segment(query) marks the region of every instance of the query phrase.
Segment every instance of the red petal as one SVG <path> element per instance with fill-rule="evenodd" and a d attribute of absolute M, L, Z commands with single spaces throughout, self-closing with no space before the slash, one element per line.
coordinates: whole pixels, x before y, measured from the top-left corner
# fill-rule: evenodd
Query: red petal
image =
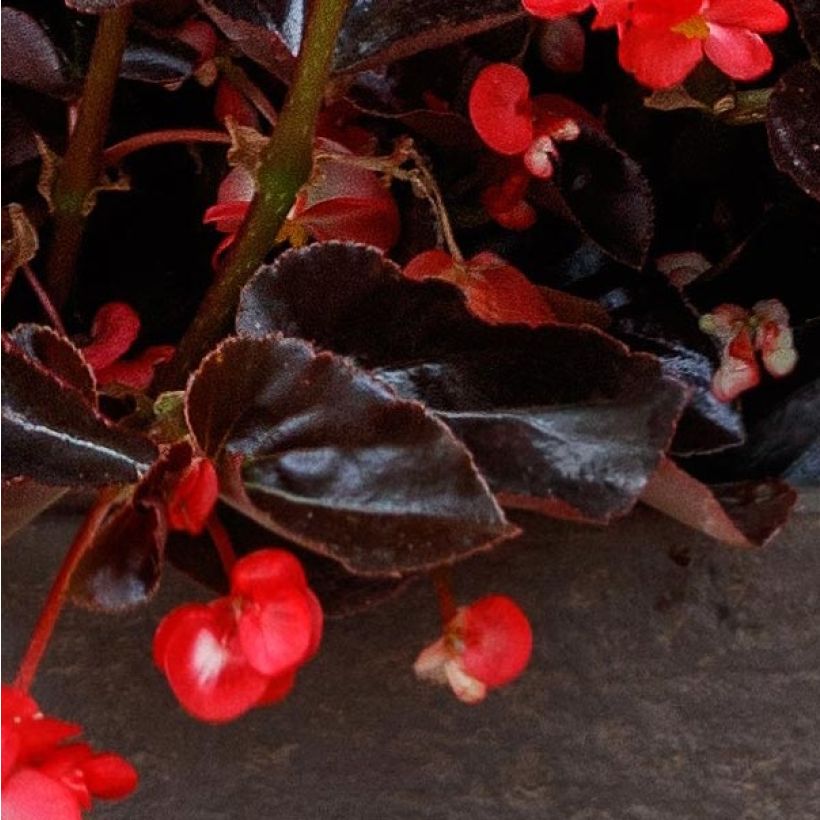
<path fill-rule="evenodd" d="M 142 391 L 147 390 L 153 380 L 156 367 L 172 358 L 175 350 L 173 346 L 164 345 L 160 346 L 152 346 L 144 350 L 137 358 L 127 361 L 118 361 L 96 371 L 96 376 L 99 383 L 104 385 L 114 383 Z"/>
<path fill-rule="evenodd" d="M 214 106 L 214 116 L 221 122 L 230 117 L 240 125 L 258 129 L 259 123 L 259 118 L 255 108 L 242 93 L 237 90 L 235 86 L 223 77 L 218 81 Z"/>
<path fill-rule="evenodd" d="M 13 686 L 3 684 L 2 689 L 2 720 L 3 724 L 12 722 L 16 719 L 32 717 L 40 712 L 39 707 L 34 699 L 27 693 Z"/>
<path fill-rule="evenodd" d="M 522 0 L 522 5 L 527 12 L 537 17 L 544 19 L 556 19 L 572 14 L 580 13 L 586 10 L 591 4 L 592 0 Z"/>
<path fill-rule="evenodd" d="M 307 583 L 301 563 L 292 553 L 279 549 L 259 549 L 238 560 L 231 571 L 231 595 L 247 598 L 259 604 L 263 604 L 276 599 L 280 592 L 293 588 L 305 589 Z"/>
<path fill-rule="evenodd" d="M 528 148 L 533 138 L 532 108 L 529 96 L 530 84 L 526 74 L 515 66 L 504 63 L 497 63 L 486 67 L 479 73 L 470 91 L 469 110 L 471 121 L 482 140 L 491 148 L 501 154 L 512 155 L 521 153 Z"/>
<path fill-rule="evenodd" d="M 268 687 L 255 706 L 262 707 L 280 702 L 291 692 L 295 684 L 296 678 L 296 671 L 290 671 L 273 678 L 269 682 Z"/>
<path fill-rule="evenodd" d="M 645 28 L 634 26 L 625 31 L 620 42 L 619 61 L 626 70 L 634 74 L 639 82 L 651 88 L 660 89 L 670 87 L 682 82 L 701 60 L 703 52 L 702 40 L 692 39 L 667 29 Z"/>
<path fill-rule="evenodd" d="M 127 303 L 113 302 L 102 306 L 94 317 L 91 332 L 94 341 L 83 349 L 84 357 L 93 370 L 105 367 L 126 353 L 138 336 L 140 328 L 140 320 L 138 315 Z"/>
<path fill-rule="evenodd" d="M 70 791 L 57 781 L 33 769 L 25 768 L 12 775 L 2 788 L 2 820 L 81 820 L 80 806 Z"/>
<path fill-rule="evenodd" d="M 490 687 L 501 686 L 518 677 L 528 664 L 532 649 L 532 631 L 527 617 L 514 601 L 504 596 L 488 596 L 473 603 L 463 611 L 463 638 L 464 648 L 461 658 L 465 673 Z"/>
<path fill-rule="evenodd" d="M 58 744 L 67 739 L 75 737 L 81 733 L 82 727 L 78 724 L 66 722 L 55 718 L 43 717 L 23 721 L 19 727 L 21 736 L 20 761 L 34 761 L 51 752 Z"/>
<path fill-rule="evenodd" d="M 435 249 L 420 253 L 408 262 L 403 271 L 404 276 L 412 280 L 420 281 L 429 278 L 442 278 L 452 282 L 452 278 L 449 274 L 454 265 L 454 259 L 443 250 Z"/>
<path fill-rule="evenodd" d="M 711 0 L 703 14 L 707 21 L 723 26 L 746 29 L 756 32 L 768 33 L 781 31 L 787 27 L 789 21 L 788 14 L 784 8 L 773 0 Z"/>
<path fill-rule="evenodd" d="M 268 676 L 276 676 L 291 670 L 304 661 L 311 646 L 313 621 L 311 607 L 304 590 L 299 588 L 281 589 L 275 599 L 263 604 L 253 603 L 245 608 L 240 617 L 238 627 L 239 641 L 243 652 L 249 664 L 257 671 Z"/>
<path fill-rule="evenodd" d="M 17 766 L 21 745 L 21 738 L 19 730 L 10 724 L 2 723 L 2 753 L 0 757 L 2 765 L 2 780 L 4 783 L 8 775 Z"/>
<path fill-rule="evenodd" d="M 167 503 L 167 514 L 168 524 L 171 529 L 183 531 L 196 535 L 202 532 L 218 498 L 218 480 L 214 464 L 208 458 L 198 458 L 193 460 L 174 489 Z"/>
<path fill-rule="evenodd" d="M 594 5 L 597 11 L 597 15 L 592 25 L 592 29 L 601 29 L 623 24 L 628 21 L 631 14 L 632 7 L 634 0 L 594 0 Z"/>
<path fill-rule="evenodd" d="M 236 201 L 217 204 L 208 208 L 203 215 L 203 224 L 209 224 L 214 223 L 217 230 L 224 233 L 234 233 L 240 228 L 249 208 L 249 202 L 243 201 Z"/>
<path fill-rule="evenodd" d="M 199 65 L 213 58 L 218 44 L 218 38 L 214 29 L 210 24 L 204 21 L 190 19 L 174 32 L 175 37 L 190 46 L 197 52 Z"/>
<path fill-rule="evenodd" d="M 400 222 L 398 208 L 389 193 L 385 191 L 386 196 L 379 199 L 359 199 L 343 198 L 327 200 L 308 208 L 296 208 L 293 219 L 303 225 L 314 238 L 321 241 L 330 241 L 334 240 L 358 242 L 371 245 L 386 252 L 396 243 L 400 230 Z"/>
<path fill-rule="evenodd" d="M 709 38 L 705 41 L 704 48 L 706 55 L 716 66 L 733 79 L 748 81 L 756 79 L 767 73 L 772 68 L 773 58 L 767 45 L 759 35 L 747 30 L 738 28 L 727 28 L 710 22 L 709 27 Z"/>
<path fill-rule="evenodd" d="M 718 400 L 726 402 L 731 401 L 743 392 L 757 385 L 760 379 L 759 369 L 754 357 L 754 353 L 751 336 L 747 328 L 743 328 L 738 333 L 736 337 L 727 345 L 721 358 L 722 363 L 713 376 L 712 385 L 712 391 Z"/>
<path fill-rule="evenodd" d="M 516 268 L 488 251 L 475 256 L 468 264 L 468 270 L 474 275 L 465 290 L 469 309 L 476 315 L 492 324 L 524 324 L 535 327 L 554 321 L 554 315 L 543 293 Z"/>
<path fill-rule="evenodd" d="M 133 792 L 137 785 L 138 775 L 133 766 L 120 756 L 112 753 L 103 753 L 95 755 L 85 763 L 82 767 L 88 789 L 94 797 L 113 800 L 120 799 Z"/>
<path fill-rule="evenodd" d="M 167 617 L 173 620 L 154 638 L 161 643 L 155 650 L 155 656 L 162 656 L 164 669 L 170 685 L 182 707 L 196 718 L 211 722 L 225 722 L 240 716 L 255 704 L 267 688 L 268 678 L 252 668 L 242 652 L 234 633 L 232 606 L 230 599 L 219 599 L 210 606 L 188 605 Z"/>

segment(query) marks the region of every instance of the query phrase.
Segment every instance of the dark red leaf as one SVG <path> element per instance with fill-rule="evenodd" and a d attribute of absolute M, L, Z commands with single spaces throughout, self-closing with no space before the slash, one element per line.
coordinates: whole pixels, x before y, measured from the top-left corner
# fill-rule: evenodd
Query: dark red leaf
<path fill-rule="evenodd" d="M 117 508 L 102 525 L 91 547 L 72 576 L 71 593 L 74 601 L 89 608 L 118 611 L 142 604 L 152 597 L 158 586 L 162 567 L 162 553 L 167 532 L 164 519 L 157 507 L 129 502 Z"/>
<path fill-rule="evenodd" d="M 728 545 L 747 548 L 764 545 L 773 538 L 786 522 L 797 498 L 796 492 L 786 482 L 776 479 L 740 482 L 707 487 L 666 457 L 649 482 L 641 497 L 642 501 L 667 515 Z"/>
<path fill-rule="evenodd" d="M 547 182 L 535 182 L 531 188 L 534 200 L 568 218 L 609 255 L 618 261 L 635 268 L 641 268 L 645 261 L 654 233 L 654 208 L 651 190 L 638 164 L 624 153 L 599 129 L 593 129 L 582 122 L 581 134 L 576 140 L 560 143 L 560 158 L 555 175 Z"/>
<path fill-rule="evenodd" d="M 147 602 L 157 590 L 163 568 L 168 528 L 166 502 L 170 489 L 175 486 L 191 462 L 192 452 L 189 444 L 184 441 L 164 450 L 161 456 L 135 489 L 133 497 L 115 508 L 104 523 L 72 576 L 71 593 L 75 602 L 90 608 L 111 611 L 119 611 Z"/>
<path fill-rule="evenodd" d="M 444 3 L 439 0 L 353 0 L 338 40 L 334 62 L 336 72 L 346 72 L 384 64 L 426 50 L 443 46 L 475 34 L 495 28 L 525 15 L 518 0 L 484 0 L 480 3 L 461 0 Z M 289 76 L 300 44 L 306 4 L 303 0 L 199 0 L 201 7 L 229 39 L 235 42 L 246 55 L 280 76 Z"/>
<path fill-rule="evenodd" d="M 469 448 L 494 491 L 500 494 L 503 502 L 552 514 L 599 521 L 624 513 L 632 506 L 671 438 L 686 396 L 681 385 L 664 377 L 656 358 L 645 354 L 632 354 L 621 343 L 592 328 L 555 325 L 534 329 L 517 326 L 489 326 L 470 314 L 458 289 L 436 281 L 412 282 L 403 278 L 398 268 L 368 247 L 329 243 L 283 254 L 274 266 L 261 269 L 243 293 L 237 323 L 238 332 L 257 337 L 275 330 L 308 339 L 376 369 L 375 373 L 406 397 L 421 400 L 438 413 Z"/>
<path fill-rule="evenodd" d="M 331 353 L 317 353 L 303 341 L 272 336 L 261 339 L 229 339 L 208 356 L 192 379 L 187 390 L 187 416 L 192 433 L 203 450 L 221 464 L 220 486 L 225 498 L 262 525 L 299 544 L 339 560 L 353 572 L 366 575 L 396 575 L 455 560 L 516 534 L 516 528 L 507 523 L 473 464 L 468 452 L 441 422 L 436 421 L 419 404 L 398 399 L 384 384 Z"/>
<path fill-rule="evenodd" d="M 792 178 L 799 187 L 815 199 L 820 199 L 820 71 L 809 61 L 793 67 L 781 77 L 774 90 L 769 102 L 767 128 L 772 156 L 777 167 Z"/>
<path fill-rule="evenodd" d="M 135 482 L 148 468 L 157 454 L 154 445 L 141 435 L 114 426 L 101 416 L 83 394 L 61 382 L 28 356 L 8 338 L 4 337 L 2 362 L 3 382 L 3 439 L 5 447 L 3 462 L 4 476 L 26 476 L 46 484 L 62 486 L 102 486 L 107 484 Z"/>
<path fill-rule="evenodd" d="M 49 327 L 32 324 L 23 324 L 16 327 L 10 334 L 11 339 L 28 357 L 44 367 L 55 378 L 66 386 L 74 388 L 91 404 L 95 406 L 97 402 L 96 389 L 93 373 L 83 355 L 73 343 Z"/>
<path fill-rule="evenodd" d="M 58 96 L 64 96 L 70 88 L 67 68 L 62 54 L 37 20 L 19 9 L 3 6 L 2 11 L 2 79 L 42 93 Z"/>
<path fill-rule="evenodd" d="M 820 60 L 820 2 L 816 0 L 791 0 L 792 7 L 805 43 L 810 53 L 815 60 Z"/>

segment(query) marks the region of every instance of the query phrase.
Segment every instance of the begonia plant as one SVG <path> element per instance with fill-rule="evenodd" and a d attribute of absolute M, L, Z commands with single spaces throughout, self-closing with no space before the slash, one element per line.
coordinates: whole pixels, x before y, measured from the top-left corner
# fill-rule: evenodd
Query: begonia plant
<path fill-rule="evenodd" d="M 737 550 L 763 547 L 782 529 L 797 498 L 791 482 L 819 483 L 820 304 L 808 280 L 820 270 L 820 10 L 809 0 L 313 0 L 305 5 L 261 0 L 56 0 L 50 4 L 10 0 L 4 5 L 3 416 L 4 537 L 74 492 L 87 506 L 13 680 L 3 686 L 3 818 L 79 818 L 98 799 L 124 799 L 138 786 L 132 764 L 80 741 L 81 725 L 45 715 L 29 693 L 62 607 L 70 603 L 107 613 L 138 607 L 154 595 L 169 564 L 209 587 L 208 603 L 181 601 L 157 623 L 152 649 L 155 668 L 190 719 L 217 724 L 275 707 L 299 685 L 299 670 L 320 652 L 325 621 L 376 605 L 416 580 L 433 582 L 442 628 L 436 637 L 410 623 L 399 637 L 418 660 L 405 673 L 448 686 L 459 701 L 476 706 L 525 674 L 538 636 L 502 581 L 471 602 L 455 592 L 472 556 L 515 541 L 538 515 L 606 526 L 644 503 Z M 244 518 L 265 538 L 247 539 Z"/>

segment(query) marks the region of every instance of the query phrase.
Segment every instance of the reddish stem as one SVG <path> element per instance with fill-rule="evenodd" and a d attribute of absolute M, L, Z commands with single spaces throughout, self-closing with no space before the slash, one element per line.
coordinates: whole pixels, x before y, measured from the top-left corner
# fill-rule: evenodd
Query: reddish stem
<path fill-rule="evenodd" d="M 62 335 L 66 335 L 64 327 L 61 321 L 60 317 L 49 296 L 40 283 L 35 273 L 28 263 L 22 266 L 23 272 L 30 286 L 34 292 L 41 306 L 56 330 Z"/>
<path fill-rule="evenodd" d="M 120 489 L 115 487 L 102 490 L 75 537 L 66 555 L 50 590 L 21 663 L 14 685 L 23 691 L 27 691 L 31 686 L 42 658 L 48 646 L 66 596 L 71 577 L 86 551 L 93 542 L 97 532 L 120 493 Z"/>
<path fill-rule="evenodd" d="M 431 571 L 430 575 L 436 594 L 438 602 L 442 623 L 445 627 L 456 617 L 457 611 L 457 607 L 452 588 L 451 570 L 450 567 L 444 566 Z"/>
<path fill-rule="evenodd" d="M 226 575 L 230 578 L 231 571 L 237 559 L 229 534 L 215 513 L 212 513 L 207 522 L 207 529 L 216 548 Z"/>
<path fill-rule="evenodd" d="M 206 129 L 164 129 L 140 134 L 126 139 L 107 148 L 103 153 L 103 163 L 105 167 L 111 167 L 118 163 L 125 157 L 137 151 L 151 147 L 175 143 L 193 142 L 231 144 L 231 138 L 226 132 Z"/>

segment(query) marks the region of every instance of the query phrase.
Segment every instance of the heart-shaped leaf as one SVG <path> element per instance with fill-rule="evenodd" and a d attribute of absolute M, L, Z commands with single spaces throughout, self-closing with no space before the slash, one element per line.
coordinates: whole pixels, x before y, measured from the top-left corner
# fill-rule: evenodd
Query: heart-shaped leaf
<path fill-rule="evenodd" d="M 258 522 L 284 537 L 339 561 L 353 572 L 366 575 L 397 575 L 456 560 L 514 535 L 518 531 L 506 521 L 467 452 L 445 425 L 430 416 L 421 405 L 397 398 L 387 386 L 332 353 L 317 353 L 304 341 L 272 336 L 259 339 L 230 339 L 210 354 L 188 384 L 186 409 L 189 426 L 201 449 L 220 463 L 223 497 Z"/>
<path fill-rule="evenodd" d="M 328 242 L 282 255 L 273 266 L 262 268 L 243 291 L 237 323 L 238 332 L 256 337 L 276 330 L 315 341 L 319 345 L 358 359 L 404 396 L 426 402 L 468 446 L 489 483 L 504 503 L 577 519 L 604 521 L 629 511 L 671 439 L 686 396 L 681 385 L 664 377 L 656 359 L 646 354 L 633 354 L 622 344 L 594 328 L 554 325 L 532 329 L 521 326 L 489 326 L 467 311 L 461 291 L 445 282 L 405 280 L 398 268 L 369 247 Z"/>
<path fill-rule="evenodd" d="M 615 260 L 638 269 L 643 267 L 653 237 L 654 227 L 654 207 L 651 189 L 638 164 L 618 148 L 607 135 L 599 129 L 583 126 L 577 140 L 560 143 L 560 159 L 556 173 L 552 179 L 532 186 L 533 197 L 536 202 L 569 218 L 591 239 Z"/>
<path fill-rule="evenodd" d="M 791 176 L 798 186 L 814 199 L 820 199 L 820 71 L 812 63 L 807 61 L 792 68 L 781 77 L 773 92 L 769 103 L 767 124 L 770 147 L 775 164 L 782 171 Z"/>
<path fill-rule="evenodd" d="M 103 418 L 83 394 L 57 379 L 28 356 L 8 338 L 4 336 L 2 364 L 3 382 L 2 429 L 5 448 L 3 462 L 3 476 L 27 476 L 45 484 L 61 486 L 102 486 L 107 484 L 135 482 L 148 468 L 157 454 L 154 445 L 141 435 L 116 427 Z"/>
<path fill-rule="evenodd" d="M 344 22 L 337 44 L 334 60 L 334 71 L 347 72 L 385 64 L 416 53 L 448 44 L 507 23 L 524 15 L 519 0 L 484 0 L 480 3 L 458 0 L 353 0 Z M 200 5 L 222 32 L 248 56 L 275 73 L 289 77 L 300 44 L 306 13 L 307 0 L 199 0 Z"/>
<path fill-rule="evenodd" d="M 770 541 L 784 525 L 796 501 L 796 491 L 780 479 L 739 482 L 707 487 L 666 457 L 650 480 L 641 497 L 642 501 L 667 515 L 728 545 L 745 548 L 762 546 Z"/>
<path fill-rule="evenodd" d="M 149 83 L 176 83 L 185 80 L 192 74 L 198 58 L 197 51 L 178 40 L 157 37 L 146 31 L 138 29 L 131 33 L 121 63 L 120 76 L 126 79 Z"/>

